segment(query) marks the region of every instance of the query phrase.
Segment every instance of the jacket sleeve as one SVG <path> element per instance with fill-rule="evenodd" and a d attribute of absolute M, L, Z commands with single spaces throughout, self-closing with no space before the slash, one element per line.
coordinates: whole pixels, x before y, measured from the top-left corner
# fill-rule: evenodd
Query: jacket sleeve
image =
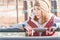
<path fill-rule="evenodd" d="M 54 23 L 60 23 L 60 18 L 55 16 L 54 19 Z"/>

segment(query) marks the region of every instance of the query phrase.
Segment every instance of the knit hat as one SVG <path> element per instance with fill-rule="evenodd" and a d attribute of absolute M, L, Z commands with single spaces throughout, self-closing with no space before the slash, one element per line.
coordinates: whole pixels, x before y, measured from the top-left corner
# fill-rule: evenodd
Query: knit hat
<path fill-rule="evenodd" d="M 35 2 L 34 6 L 39 6 L 44 10 L 49 12 L 51 7 L 50 6 L 49 1 L 47 0 L 35 0 Z"/>

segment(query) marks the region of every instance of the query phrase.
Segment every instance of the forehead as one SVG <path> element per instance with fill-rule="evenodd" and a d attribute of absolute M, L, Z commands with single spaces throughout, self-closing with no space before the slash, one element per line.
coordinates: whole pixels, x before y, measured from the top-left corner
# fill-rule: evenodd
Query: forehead
<path fill-rule="evenodd" d="M 40 6 L 40 3 L 37 1 L 35 1 L 34 6 Z"/>
<path fill-rule="evenodd" d="M 47 2 L 43 0 L 39 0 L 41 1 L 36 1 L 34 2 L 34 6 L 39 6 L 39 7 L 44 9 L 45 7 L 45 9 L 50 7 L 49 6 Z"/>
<path fill-rule="evenodd" d="M 34 6 L 34 9 L 40 8 L 40 6 Z"/>

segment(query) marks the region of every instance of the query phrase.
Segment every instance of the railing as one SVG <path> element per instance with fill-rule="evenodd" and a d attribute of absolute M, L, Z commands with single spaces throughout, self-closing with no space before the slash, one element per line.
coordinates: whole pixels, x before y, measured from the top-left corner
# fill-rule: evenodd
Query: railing
<path fill-rule="evenodd" d="M 25 30 L 20 29 L 16 28 L 12 28 L 2 29 L 0 27 L 0 32 L 25 32 Z"/>
<path fill-rule="evenodd" d="M 22 36 L 24 37 L 18 36 L 20 37 L 0 37 L 0 40 L 60 40 L 60 37 L 56 36 L 57 37 L 47 36 L 42 36 L 32 37 Z M 18 28 L 13 28 L 15 29 L 11 28 L 7 28 L 9 29 L 0 29 L 0 32 L 26 32 L 26 30 L 22 30 Z M 60 31 L 60 27 L 59 29 L 58 27 L 56 31 Z"/>
<path fill-rule="evenodd" d="M 48 37 L 19 37 L 17 38 L 18 37 L 15 38 L 10 37 L 12 38 L 7 37 L 9 38 L 0 38 L 0 40 L 60 40 L 60 37 L 50 37 L 46 36 Z"/>

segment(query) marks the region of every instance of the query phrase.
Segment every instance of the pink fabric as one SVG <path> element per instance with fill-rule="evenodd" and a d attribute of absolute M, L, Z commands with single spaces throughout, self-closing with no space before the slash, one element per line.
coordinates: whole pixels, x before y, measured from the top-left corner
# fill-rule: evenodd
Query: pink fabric
<path fill-rule="evenodd" d="M 47 29 L 48 27 L 48 32 L 50 30 L 50 26 L 51 28 L 54 23 L 54 16 L 52 16 L 50 20 L 45 26 Z M 51 34 L 46 35 L 46 32 L 44 32 L 43 31 L 42 36 L 52 36 L 55 32 L 55 31 Z"/>
<path fill-rule="evenodd" d="M 50 20 L 45 26 L 47 29 L 48 27 L 48 31 L 50 28 L 50 26 L 51 28 L 54 22 L 54 16 L 52 16 Z M 33 28 L 38 28 L 38 26 L 34 23 L 31 21 L 31 17 L 27 23 Z M 51 34 L 46 35 L 46 32 L 44 32 L 43 31 L 42 36 L 52 36 L 55 32 L 55 31 Z M 39 36 L 39 32 L 35 32 L 34 31 L 33 36 Z M 30 35 L 31 37 L 31 34 Z"/>
<path fill-rule="evenodd" d="M 38 28 L 38 26 L 34 23 L 31 21 L 31 17 L 27 23 L 33 28 Z M 35 32 L 34 31 L 33 36 L 39 36 L 39 32 Z M 28 35 L 31 36 L 32 36 L 32 34 Z"/>

